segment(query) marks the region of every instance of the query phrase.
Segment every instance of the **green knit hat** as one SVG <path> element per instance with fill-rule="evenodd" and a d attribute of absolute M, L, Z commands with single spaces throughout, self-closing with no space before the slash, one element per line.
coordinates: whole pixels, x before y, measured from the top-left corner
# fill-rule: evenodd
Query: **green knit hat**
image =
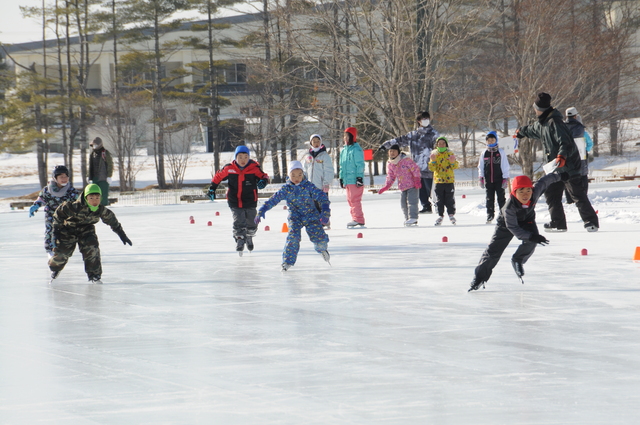
<path fill-rule="evenodd" d="M 92 184 L 87 185 L 84 190 L 84 198 L 85 202 L 91 211 L 97 211 L 99 207 L 99 205 L 94 207 L 87 202 L 87 196 L 91 194 L 98 194 L 102 197 L 102 192 L 99 186 L 96 184 L 90 183 Z"/>

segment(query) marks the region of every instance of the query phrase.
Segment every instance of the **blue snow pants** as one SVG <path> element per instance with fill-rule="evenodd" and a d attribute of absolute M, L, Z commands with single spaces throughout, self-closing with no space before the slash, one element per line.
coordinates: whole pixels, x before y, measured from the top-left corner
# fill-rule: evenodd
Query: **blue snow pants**
<path fill-rule="evenodd" d="M 322 225 L 318 219 L 314 218 L 315 219 L 293 220 L 289 219 L 288 224 L 289 230 L 283 255 L 283 263 L 294 265 L 300 248 L 301 234 L 302 227 L 305 227 L 310 240 L 314 245 L 315 250 L 319 253 L 326 250 L 328 246 L 329 238 L 325 232 Z"/>

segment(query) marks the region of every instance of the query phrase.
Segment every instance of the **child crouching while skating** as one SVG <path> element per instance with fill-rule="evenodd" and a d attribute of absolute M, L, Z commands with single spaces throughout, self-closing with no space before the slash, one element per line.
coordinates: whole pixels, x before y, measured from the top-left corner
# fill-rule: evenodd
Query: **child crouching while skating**
<path fill-rule="evenodd" d="M 29 211 L 29 217 L 33 217 L 39 208 L 44 206 L 45 218 L 45 233 L 44 246 L 50 259 L 53 255 L 53 215 L 57 208 L 65 201 L 74 201 L 78 198 L 79 194 L 78 190 L 73 187 L 69 179 L 69 172 L 67 167 L 63 165 L 59 165 L 54 168 L 52 175 L 52 179 L 49 184 L 42 189 L 37 199 L 31 207 Z"/>
<path fill-rule="evenodd" d="M 88 184 L 85 189 L 83 196 L 73 202 L 68 201 L 63 203 L 56 211 L 53 216 L 54 256 L 48 261 L 52 280 L 56 278 L 65 266 L 73 253 L 77 244 L 83 257 L 86 272 L 91 283 L 101 283 L 101 277 L 102 271 L 99 244 L 94 225 L 100 220 L 111 227 L 124 244 L 132 245 L 131 241 L 124 232 L 114 213 L 100 203 L 101 199 L 101 188 L 96 184 Z"/>
<path fill-rule="evenodd" d="M 419 167 L 415 162 L 400 151 L 400 148 L 398 144 L 391 146 L 388 150 L 388 155 L 389 159 L 387 169 L 387 175 L 385 184 L 377 193 L 381 194 L 390 188 L 396 179 L 398 179 L 398 188 L 401 192 L 401 206 L 405 219 L 405 226 L 417 225 L 419 209 L 418 207 L 419 193 L 421 186 L 421 172 Z"/>
<path fill-rule="evenodd" d="M 469 291 L 476 290 L 488 281 L 502 254 L 514 236 L 522 241 L 512 257 L 512 265 L 517 276 L 523 281 L 524 271 L 523 266 L 534 252 L 537 244 L 545 245 L 550 242 L 543 236 L 539 234 L 535 219 L 535 207 L 539 198 L 550 184 L 568 179 L 569 175 L 565 172 L 560 175 L 553 173 L 542 177 L 534 186 L 529 177 L 523 175 L 515 177 L 512 182 L 512 190 L 510 196 L 497 220 L 495 231 L 475 270 L 475 276 L 471 283 Z"/>
<path fill-rule="evenodd" d="M 437 226 L 441 225 L 444 217 L 445 208 L 452 224 L 456 224 L 455 214 L 456 210 L 455 203 L 455 177 L 454 170 L 458 168 L 459 164 L 455 156 L 448 146 L 448 140 L 443 136 L 436 138 L 436 149 L 433 150 L 430 156 L 429 169 L 434 173 L 433 180 L 435 184 L 435 191 L 437 211 L 439 216 L 434 224 Z"/>
<path fill-rule="evenodd" d="M 286 184 L 268 200 L 259 210 L 255 220 L 256 226 L 267 212 L 281 201 L 286 200 L 289 212 L 288 221 L 289 230 L 283 255 L 282 271 L 286 271 L 295 264 L 300 245 L 302 227 L 306 227 L 306 231 L 317 252 L 321 254 L 324 260 L 329 262 L 330 256 L 327 250 L 329 239 L 323 228 L 330 220 L 330 203 L 327 195 L 304 177 L 302 164 L 298 161 L 292 161 L 289 166 L 289 178 Z M 320 205 L 320 211 L 316 206 L 316 202 Z"/>

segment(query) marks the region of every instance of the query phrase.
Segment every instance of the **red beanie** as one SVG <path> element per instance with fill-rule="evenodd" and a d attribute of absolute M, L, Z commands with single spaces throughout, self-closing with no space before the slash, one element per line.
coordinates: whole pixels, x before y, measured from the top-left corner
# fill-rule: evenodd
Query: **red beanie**
<path fill-rule="evenodd" d="M 522 188 L 533 188 L 533 185 L 531 180 L 528 176 L 524 175 L 519 175 L 521 176 L 516 176 L 512 181 L 512 189 L 511 194 L 515 196 L 517 189 Z"/>
<path fill-rule="evenodd" d="M 353 143 L 356 143 L 357 135 L 357 129 L 354 127 L 349 127 L 345 129 L 345 132 L 351 134 Z"/>

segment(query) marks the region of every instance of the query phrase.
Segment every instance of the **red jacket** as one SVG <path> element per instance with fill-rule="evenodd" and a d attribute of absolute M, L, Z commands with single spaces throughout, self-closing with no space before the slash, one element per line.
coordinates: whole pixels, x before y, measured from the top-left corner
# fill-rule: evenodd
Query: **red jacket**
<path fill-rule="evenodd" d="M 212 184 L 216 187 L 224 180 L 228 180 L 227 200 L 230 207 L 243 208 L 255 208 L 257 205 L 257 182 L 262 179 L 269 181 L 268 175 L 264 173 L 257 162 L 250 160 L 246 166 L 241 169 L 235 160 L 231 163 L 226 165 L 219 171 L 215 175 L 212 180 Z"/>

